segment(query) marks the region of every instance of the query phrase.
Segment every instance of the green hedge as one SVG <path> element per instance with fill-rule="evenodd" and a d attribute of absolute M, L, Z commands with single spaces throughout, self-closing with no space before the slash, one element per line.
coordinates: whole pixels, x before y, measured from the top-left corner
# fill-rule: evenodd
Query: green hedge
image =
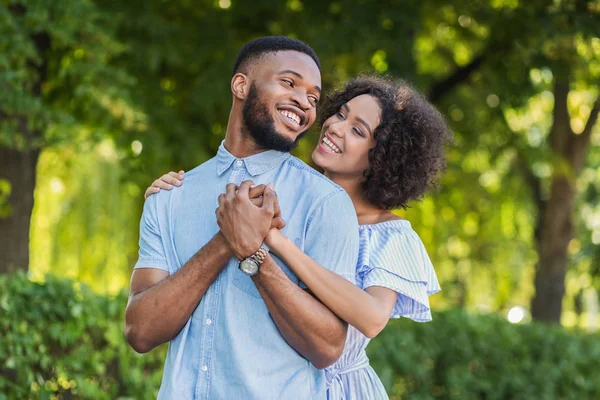
<path fill-rule="evenodd" d="M 569 331 L 559 327 L 535 323 L 514 326 L 498 316 L 470 314 L 456 310 L 434 314 L 434 322 L 422 324 L 406 320 L 394 320 L 369 346 L 371 364 L 378 372 L 392 399 L 503 399 L 533 399 L 538 400 L 565 399 L 600 399 L 600 336 Z"/>
<path fill-rule="evenodd" d="M 30 282 L 23 273 L 10 276 L 0 276 L 0 399 L 52 398 L 58 395 L 62 398 L 125 399 L 155 398 L 160 383 L 165 352 L 164 346 L 144 355 L 138 355 L 125 342 L 123 332 L 124 310 L 128 297 L 123 293 L 115 297 L 106 297 L 95 294 L 89 288 L 71 281 L 48 276 L 45 284 Z"/>
<path fill-rule="evenodd" d="M 371 363 L 378 372 L 393 399 L 600 399 L 600 337 L 537 324 L 512 325 L 497 317 L 486 315 L 473 315 L 458 311 L 435 313 L 433 323 L 421 324 L 406 320 L 394 320 L 369 347 Z M 70 281 L 49 276 L 44 284 L 30 282 L 23 273 L 0 277 L 0 399 L 50 398 L 153 399 L 159 386 L 165 352 L 165 346 L 145 355 L 137 355 L 125 342 L 122 332 L 126 293 L 111 298 L 95 294 L 86 287 Z"/>

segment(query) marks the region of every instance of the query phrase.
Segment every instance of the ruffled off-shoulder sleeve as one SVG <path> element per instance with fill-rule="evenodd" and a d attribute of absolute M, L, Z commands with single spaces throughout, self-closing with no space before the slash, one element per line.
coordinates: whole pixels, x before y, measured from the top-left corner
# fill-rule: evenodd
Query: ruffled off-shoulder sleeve
<path fill-rule="evenodd" d="M 387 223 L 361 227 L 361 251 L 357 273 L 357 283 L 364 289 L 374 286 L 386 287 L 398 292 L 398 297 L 390 318 L 406 317 L 418 322 L 425 322 L 432 321 L 428 297 L 440 291 L 439 283 L 432 264 L 424 246 L 418 235 L 411 229 L 409 221 L 391 221 Z"/>

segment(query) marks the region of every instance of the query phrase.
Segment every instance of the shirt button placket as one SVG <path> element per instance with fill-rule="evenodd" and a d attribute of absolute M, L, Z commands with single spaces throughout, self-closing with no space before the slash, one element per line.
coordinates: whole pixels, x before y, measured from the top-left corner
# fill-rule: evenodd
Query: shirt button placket
<path fill-rule="evenodd" d="M 237 185 L 240 185 L 244 178 L 245 174 L 245 170 L 243 167 L 244 164 L 243 160 L 239 159 L 234 162 L 234 167 L 232 172 L 229 178 L 229 183 L 233 183 Z"/>

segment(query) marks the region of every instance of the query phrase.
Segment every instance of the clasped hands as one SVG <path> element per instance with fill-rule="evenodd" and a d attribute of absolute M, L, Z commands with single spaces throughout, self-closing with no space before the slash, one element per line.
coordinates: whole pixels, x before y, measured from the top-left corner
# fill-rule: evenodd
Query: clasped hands
<path fill-rule="evenodd" d="M 260 247 L 272 228 L 281 229 L 286 225 L 282 219 L 277 196 L 272 184 L 254 186 L 252 181 L 247 180 L 241 183 L 239 187 L 231 183 L 226 186 L 226 191 L 218 197 L 218 207 L 215 211 L 218 225 L 236 258 L 241 260 L 255 253 Z"/>

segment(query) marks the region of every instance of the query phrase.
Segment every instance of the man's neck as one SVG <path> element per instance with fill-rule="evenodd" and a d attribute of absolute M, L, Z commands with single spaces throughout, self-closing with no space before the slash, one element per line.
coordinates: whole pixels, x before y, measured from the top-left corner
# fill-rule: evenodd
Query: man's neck
<path fill-rule="evenodd" d="M 245 158 L 268 150 L 257 145 L 255 141 L 250 134 L 246 132 L 246 128 L 240 118 L 235 118 L 230 113 L 224 144 L 227 151 L 237 158 Z"/>

